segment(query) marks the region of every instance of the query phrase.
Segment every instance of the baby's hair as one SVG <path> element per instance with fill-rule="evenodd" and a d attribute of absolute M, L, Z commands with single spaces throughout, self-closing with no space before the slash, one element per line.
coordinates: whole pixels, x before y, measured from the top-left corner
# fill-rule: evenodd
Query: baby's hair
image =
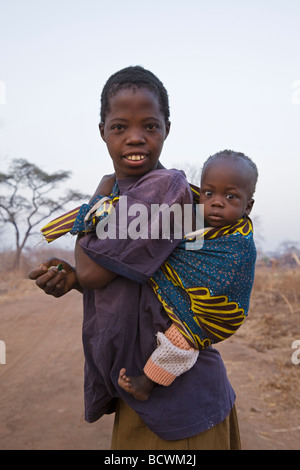
<path fill-rule="evenodd" d="M 163 84 L 151 71 L 147 70 L 140 66 L 129 66 L 111 75 L 104 86 L 101 95 L 101 107 L 100 114 L 101 122 L 104 123 L 106 115 L 109 110 L 109 98 L 115 94 L 121 89 L 126 88 L 131 88 L 135 86 L 139 88 L 144 87 L 153 92 L 158 97 L 163 115 L 167 124 L 170 115 L 168 94 Z"/>
<path fill-rule="evenodd" d="M 247 156 L 243 153 L 230 150 L 223 150 L 209 157 L 204 163 L 202 170 L 202 174 L 209 164 L 217 159 L 222 158 L 230 158 L 237 161 L 242 161 L 248 166 L 249 170 L 249 188 L 251 193 L 250 197 L 254 194 L 258 177 L 258 171 L 256 165 L 251 158 Z"/>

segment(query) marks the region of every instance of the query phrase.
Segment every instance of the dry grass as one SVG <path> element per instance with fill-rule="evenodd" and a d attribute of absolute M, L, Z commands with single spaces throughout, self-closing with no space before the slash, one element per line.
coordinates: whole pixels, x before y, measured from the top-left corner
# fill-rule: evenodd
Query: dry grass
<path fill-rule="evenodd" d="M 259 306 L 264 305 L 267 310 L 281 306 L 285 306 L 290 314 L 296 314 L 300 312 L 300 267 L 290 268 L 286 268 L 278 266 L 274 268 L 263 266 L 257 266 L 254 285 L 252 293 L 251 306 L 252 316 Z M 28 273 L 34 266 L 38 266 L 42 261 L 48 258 L 55 257 L 64 259 L 74 265 L 74 251 L 47 245 L 41 245 L 41 247 L 37 247 L 26 250 L 22 258 L 21 266 L 19 270 L 13 270 L 14 253 L 8 251 L 0 253 L 0 279 L 1 285 L 0 292 L 5 289 L 4 284 L 9 284 L 10 288 L 14 289 L 19 287 L 19 283 L 22 279 L 27 278 Z"/>
<path fill-rule="evenodd" d="M 287 410 L 300 410 L 300 399 L 296 391 L 299 387 L 299 366 L 292 363 L 292 353 L 296 350 L 291 347 L 295 340 L 300 340 L 300 324 L 299 320 L 300 306 L 300 268 L 287 268 L 277 267 L 273 268 L 257 267 L 255 281 L 252 293 L 248 319 L 245 324 L 236 334 L 234 340 L 256 351 L 258 355 L 256 357 L 257 368 L 256 373 L 257 389 L 260 396 L 265 398 L 268 407 L 272 401 L 277 404 L 274 412 L 283 412 Z M 268 364 L 266 370 L 263 364 Z"/>
<path fill-rule="evenodd" d="M 258 302 L 262 302 L 267 304 L 273 306 L 282 301 L 287 305 L 291 313 L 295 313 L 300 311 L 300 268 L 287 269 L 285 268 L 272 268 L 260 267 L 256 269 L 255 281 L 253 291 L 253 297 Z"/>
<path fill-rule="evenodd" d="M 300 268 L 287 269 L 281 268 L 269 268 L 261 267 L 256 270 L 255 281 L 252 294 L 249 315 L 249 319 L 252 323 L 252 328 L 256 337 L 256 348 L 262 340 L 261 348 L 266 349 L 281 346 L 285 337 L 300 339 L 300 333 L 299 315 L 300 309 Z"/>

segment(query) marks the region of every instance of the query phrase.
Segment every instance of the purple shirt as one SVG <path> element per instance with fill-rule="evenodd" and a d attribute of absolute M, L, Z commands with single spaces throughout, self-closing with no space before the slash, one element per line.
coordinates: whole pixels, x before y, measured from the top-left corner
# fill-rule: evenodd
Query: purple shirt
<path fill-rule="evenodd" d="M 223 362 L 217 350 L 210 348 L 200 351 L 196 364 L 186 373 L 175 379 L 170 387 L 155 385 L 147 402 L 138 401 L 118 386 L 118 379 L 120 368 L 125 367 L 128 375 L 140 375 L 146 362 L 156 347 L 156 332 L 167 330 L 171 322 L 147 281 L 161 265 L 179 243 L 181 239 L 132 239 L 128 237 L 120 240 L 100 239 L 95 235 L 87 235 L 80 242 L 83 249 L 97 263 L 119 274 L 111 283 L 104 288 L 84 291 L 83 343 L 85 355 L 85 419 L 89 422 L 94 422 L 104 414 L 114 411 L 115 398 L 121 397 L 125 401 L 137 412 L 150 429 L 162 439 L 175 440 L 191 436 L 206 430 L 224 420 L 231 410 L 235 399 L 235 394 L 228 380 Z M 121 195 L 127 196 L 127 207 L 139 202 L 150 208 L 150 204 L 192 204 L 192 195 L 188 184 L 182 173 L 176 170 L 155 170 L 138 179 L 132 178 L 118 180 Z M 119 216 L 117 205 L 116 211 L 117 221 Z"/>

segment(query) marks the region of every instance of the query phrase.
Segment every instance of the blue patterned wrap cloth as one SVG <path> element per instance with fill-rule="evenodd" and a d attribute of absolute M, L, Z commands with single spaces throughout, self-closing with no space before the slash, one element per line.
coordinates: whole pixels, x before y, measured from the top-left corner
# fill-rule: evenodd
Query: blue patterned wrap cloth
<path fill-rule="evenodd" d="M 244 217 L 235 224 L 221 229 L 209 228 L 204 232 L 204 242 L 202 248 L 198 250 L 187 250 L 183 240 L 161 267 L 149 281 L 155 293 L 169 316 L 177 327 L 192 346 L 201 349 L 230 337 L 243 323 L 248 313 L 251 292 L 254 280 L 256 252 L 253 236 L 252 222 L 248 217 Z"/>

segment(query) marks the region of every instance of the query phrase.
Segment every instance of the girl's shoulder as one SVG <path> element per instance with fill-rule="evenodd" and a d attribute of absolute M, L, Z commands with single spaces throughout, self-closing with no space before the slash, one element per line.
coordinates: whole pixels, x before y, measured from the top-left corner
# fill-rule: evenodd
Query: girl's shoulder
<path fill-rule="evenodd" d="M 190 186 L 186 178 L 185 174 L 182 170 L 174 169 L 158 169 L 149 172 L 139 179 L 138 184 L 142 184 L 147 181 L 152 181 L 157 184 L 163 184 L 172 185 L 176 181 L 177 184 L 181 184 L 184 186 Z"/>
<path fill-rule="evenodd" d="M 184 172 L 176 169 L 158 169 L 150 172 L 138 179 L 135 183 L 128 191 L 124 192 L 124 195 L 130 196 L 134 199 L 152 203 L 166 203 L 170 205 L 177 202 L 181 204 L 186 203 L 192 203 L 192 193 L 188 182 L 186 179 Z"/>

